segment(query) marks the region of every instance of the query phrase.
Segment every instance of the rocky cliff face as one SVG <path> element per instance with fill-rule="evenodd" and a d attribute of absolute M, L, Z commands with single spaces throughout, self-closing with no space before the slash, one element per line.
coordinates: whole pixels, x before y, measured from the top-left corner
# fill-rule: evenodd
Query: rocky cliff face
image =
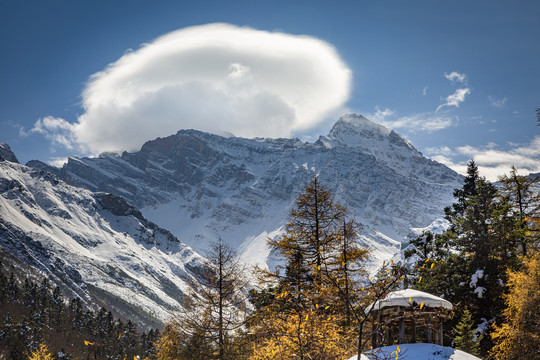
<path fill-rule="evenodd" d="M 30 162 L 31 166 L 52 171 L 68 183 L 95 191 L 109 192 L 121 196 L 140 209 L 144 215 L 196 249 L 204 250 L 209 241 L 222 238 L 241 251 L 246 261 L 262 264 L 268 261 L 270 254 L 265 245 L 267 237 L 279 234 L 286 221 L 294 200 L 313 176 L 318 176 L 324 186 L 334 193 L 337 200 L 347 205 L 362 228 L 361 240 L 373 248 L 375 256 L 380 259 L 390 256 L 399 249 L 400 243 L 412 228 L 423 228 L 443 216 L 443 208 L 451 203 L 453 189 L 461 185 L 461 177 L 443 165 L 427 159 L 406 140 L 393 131 L 376 124 L 359 115 L 346 115 L 339 120 L 328 134 L 312 144 L 295 139 L 259 139 L 227 138 L 191 130 L 183 130 L 174 135 L 149 141 L 136 153 L 104 154 L 96 158 L 71 158 L 62 169 L 51 168 L 40 162 Z"/>
<path fill-rule="evenodd" d="M 79 297 L 90 307 L 105 305 L 120 316 L 135 320 L 144 327 L 156 327 L 179 308 L 184 297 L 190 289 L 190 282 L 197 283 L 198 274 L 208 265 L 204 259 L 166 230 L 147 220 L 138 209 L 127 203 L 124 198 L 114 194 L 96 193 L 69 185 L 51 173 L 5 160 L 0 162 L 0 253 L 15 257 L 44 274 L 55 283 L 75 296 Z"/>
<path fill-rule="evenodd" d="M 4 143 L 0 143 L 0 161 L 6 160 L 11 162 L 18 163 L 18 160 L 15 155 L 12 151 L 9 145 Z"/>

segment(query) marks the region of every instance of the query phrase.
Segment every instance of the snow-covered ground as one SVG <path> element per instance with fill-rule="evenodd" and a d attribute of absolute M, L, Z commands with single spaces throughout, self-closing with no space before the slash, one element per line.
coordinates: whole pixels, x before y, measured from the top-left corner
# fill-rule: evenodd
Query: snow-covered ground
<path fill-rule="evenodd" d="M 370 353 L 362 354 L 361 360 L 395 360 L 393 359 L 402 360 L 480 360 L 480 358 L 459 350 L 434 344 L 418 343 L 413 344 L 403 344 L 384 347 L 375 349 Z M 358 360 L 356 355 L 348 360 Z"/>

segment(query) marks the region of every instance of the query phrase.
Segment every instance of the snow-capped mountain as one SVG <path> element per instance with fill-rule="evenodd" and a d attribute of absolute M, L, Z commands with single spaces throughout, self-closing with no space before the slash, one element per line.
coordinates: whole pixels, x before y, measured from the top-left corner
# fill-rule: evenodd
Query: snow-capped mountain
<path fill-rule="evenodd" d="M 102 191 L 120 195 L 139 208 L 144 216 L 170 231 L 180 239 L 197 250 L 205 249 L 209 241 L 221 238 L 237 248 L 247 262 L 262 264 L 269 262 L 269 251 L 266 246 L 266 238 L 278 235 L 282 230 L 296 196 L 314 176 L 318 176 L 322 184 L 334 194 L 337 200 L 347 206 L 360 225 L 361 240 L 372 247 L 374 258 L 381 261 L 398 251 L 402 240 L 410 233 L 410 229 L 426 227 L 443 216 L 443 208 L 451 203 L 453 189 L 461 185 L 461 176 L 443 165 L 426 158 L 405 139 L 395 132 L 358 115 L 346 115 L 339 119 L 330 132 L 314 143 L 303 142 L 298 139 L 248 139 L 232 137 L 227 138 L 193 130 L 183 130 L 174 135 L 149 141 L 138 152 L 117 154 L 103 154 L 95 158 L 71 158 L 60 170 L 34 160 L 27 165 L 53 172 L 68 183 L 95 191 Z"/>
<path fill-rule="evenodd" d="M 170 317 L 174 310 L 178 309 L 183 298 L 190 288 L 190 281 L 197 282 L 197 278 L 207 265 L 204 259 L 166 230 L 149 221 L 134 207 L 117 195 L 93 192 L 67 184 L 51 173 L 18 164 L 13 154 L 4 143 L 0 167 L 0 255 L 5 259 L 6 253 L 39 270 L 73 296 L 78 296 L 90 307 L 105 306 L 120 316 L 135 320 L 143 327 L 154 327 Z"/>

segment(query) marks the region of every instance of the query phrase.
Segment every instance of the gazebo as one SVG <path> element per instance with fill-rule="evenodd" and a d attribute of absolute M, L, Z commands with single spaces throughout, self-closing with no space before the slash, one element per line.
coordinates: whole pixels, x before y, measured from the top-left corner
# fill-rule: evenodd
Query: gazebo
<path fill-rule="evenodd" d="M 450 313 L 454 306 L 450 302 L 431 294 L 416 290 L 410 289 L 406 289 L 389 293 L 386 297 L 377 301 L 366 308 L 365 311 L 372 319 L 372 344 L 373 348 L 385 345 L 392 345 L 395 341 L 394 329 L 399 329 L 397 344 L 417 342 L 417 332 L 420 328 L 425 334 L 427 343 L 433 343 L 443 345 L 443 322 L 450 318 Z"/>

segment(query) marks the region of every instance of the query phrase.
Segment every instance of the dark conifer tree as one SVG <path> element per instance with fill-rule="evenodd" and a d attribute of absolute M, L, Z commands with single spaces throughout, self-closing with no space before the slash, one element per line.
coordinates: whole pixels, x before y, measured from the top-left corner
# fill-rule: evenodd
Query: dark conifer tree
<path fill-rule="evenodd" d="M 502 196 L 496 187 L 484 178 L 479 176 L 476 164 L 472 160 L 469 165 L 463 188 L 454 191 L 455 203 L 450 207 L 445 209 L 446 217 L 450 224 L 449 229 L 443 233 L 434 237 L 431 246 L 424 247 L 421 241 L 415 240 L 416 251 L 424 260 L 419 262 L 416 268 L 416 278 L 422 280 L 416 283 L 415 287 L 445 298 L 454 304 L 459 318 L 466 307 L 470 310 L 474 326 L 483 326 L 487 335 L 489 335 L 489 324 L 500 319 L 503 306 L 503 295 L 507 267 L 513 268 L 519 265 L 517 253 L 517 218 L 510 205 L 506 196 Z M 483 356 L 491 346 L 490 336 L 484 336 L 481 343 Z"/>

